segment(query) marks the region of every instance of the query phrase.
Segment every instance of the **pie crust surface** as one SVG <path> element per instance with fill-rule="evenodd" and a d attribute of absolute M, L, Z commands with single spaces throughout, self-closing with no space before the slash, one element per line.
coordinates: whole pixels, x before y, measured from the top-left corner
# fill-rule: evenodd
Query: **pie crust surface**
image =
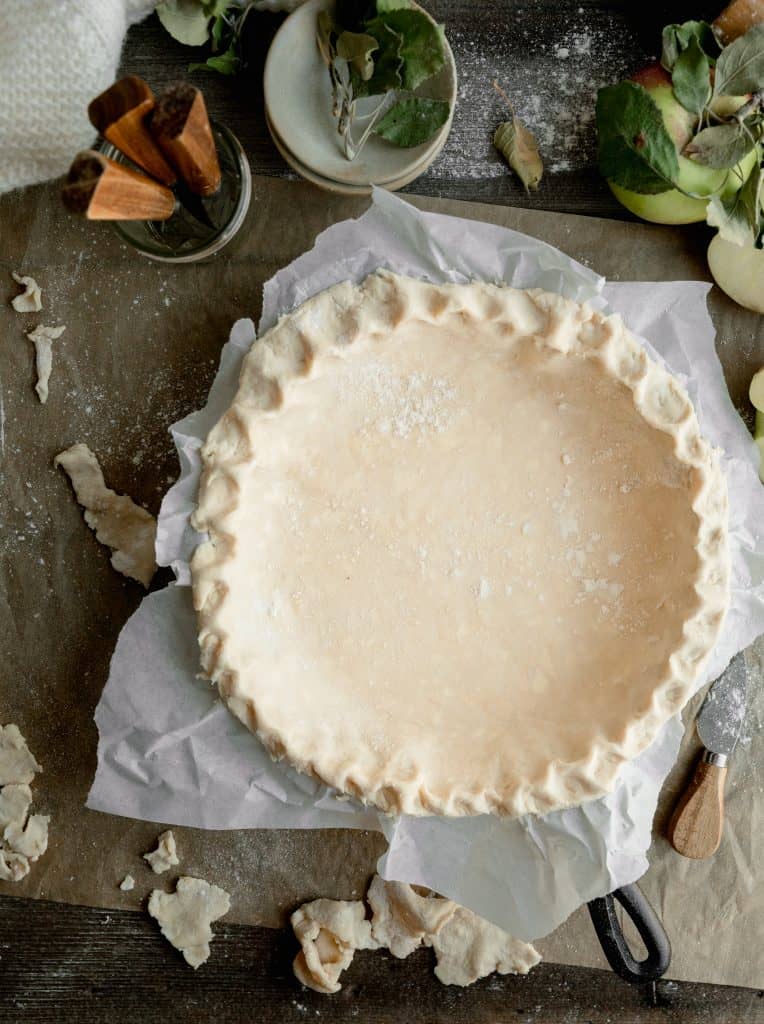
<path fill-rule="evenodd" d="M 482 284 L 436 286 L 380 270 L 358 285 L 342 283 L 312 298 L 263 336 L 246 356 L 235 401 L 208 436 L 195 527 L 209 535 L 193 555 L 192 572 L 203 666 L 235 714 L 259 735 L 270 751 L 336 788 L 395 814 L 542 813 L 596 797 L 612 788 L 619 766 L 645 748 L 668 718 L 684 705 L 722 624 L 728 601 L 727 491 L 716 453 L 701 436 L 692 406 L 680 383 L 652 360 L 620 321 L 556 295 Z"/>

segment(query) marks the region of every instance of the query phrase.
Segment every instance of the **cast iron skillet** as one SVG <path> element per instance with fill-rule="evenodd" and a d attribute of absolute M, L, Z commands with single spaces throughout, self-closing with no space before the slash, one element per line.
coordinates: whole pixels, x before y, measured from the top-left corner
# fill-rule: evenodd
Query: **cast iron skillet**
<path fill-rule="evenodd" d="M 605 956 L 614 972 L 626 981 L 636 985 L 657 981 L 669 967 L 671 956 L 670 943 L 662 924 L 653 908 L 636 883 L 617 889 L 603 897 L 590 900 L 588 907 L 594 928 Z M 637 962 L 629 948 L 616 914 L 615 900 L 621 905 L 634 924 L 647 950 L 646 958 Z"/>

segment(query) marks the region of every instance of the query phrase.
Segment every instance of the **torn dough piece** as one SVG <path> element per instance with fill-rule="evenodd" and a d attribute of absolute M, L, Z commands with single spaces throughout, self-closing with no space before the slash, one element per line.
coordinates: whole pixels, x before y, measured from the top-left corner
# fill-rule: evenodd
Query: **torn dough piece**
<path fill-rule="evenodd" d="M 23 829 L 32 801 L 32 795 L 30 787 L 25 784 L 8 784 L 0 789 L 0 830 L 4 830 L 7 826 L 14 825 Z"/>
<path fill-rule="evenodd" d="M 210 924 L 225 915 L 230 908 L 230 896 L 224 890 L 201 879 L 184 876 L 178 879 L 175 893 L 165 893 L 160 890 L 152 890 L 148 906 L 149 914 L 157 920 L 164 936 L 177 949 L 182 952 L 187 963 L 195 969 L 207 960 L 210 954 L 209 944 L 213 936 Z"/>
<path fill-rule="evenodd" d="M 8 851 L 4 849 L 0 849 L 0 880 L 17 882 L 24 878 L 29 872 L 29 862 L 27 858 L 20 854 Z"/>
<path fill-rule="evenodd" d="M 101 469 L 95 456 L 86 444 L 76 444 L 55 457 L 54 465 L 63 467 L 72 482 L 78 502 L 83 506 L 85 522 L 94 531 L 99 542 L 112 548 L 111 564 L 116 570 L 148 587 L 156 569 L 155 552 L 156 521 L 152 515 L 126 495 L 119 495 L 106 487 Z"/>
<path fill-rule="evenodd" d="M 48 824 L 50 819 L 48 815 L 32 814 L 25 827 L 21 827 L 16 823 L 9 824 L 5 829 L 3 835 L 6 842 L 14 852 L 22 855 L 32 862 L 36 861 L 46 851 L 48 844 Z"/>
<path fill-rule="evenodd" d="M 130 891 L 134 889 L 135 883 L 133 876 L 128 873 L 123 879 L 119 886 L 119 889 L 124 892 Z"/>
<path fill-rule="evenodd" d="M 28 784 L 32 782 L 35 774 L 43 770 L 27 747 L 26 741 L 15 724 L 0 726 L 0 785 L 13 784 Z"/>
<path fill-rule="evenodd" d="M 425 943 L 434 949 L 437 961 L 434 973 L 443 984 L 449 985 L 466 986 L 494 972 L 501 974 L 525 974 L 542 959 L 533 946 L 510 936 L 498 927 L 463 907 L 457 906 L 452 916 L 437 933 L 425 939 Z"/>
<path fill-rule="evenodd" d="M 291 923 L 295 934 L 302 947 L 293 964 L 294 973 L 302 984 L 320 993 L 331 994 L 340 991 L 339 976 L 351 964 L 356 949 L 376 949 L 378 944 L 372 939 L 371 922 L 365 919 L 365 908 L 362 901 L 341 901 L 326 899 L 317 899 L 298 908 L 291 916 Z"/>
<path fill-rule="evenodd" d="M 405 958 L 417 949 L 426 937 L 436 935 L 456 911 L 457 905 L 453 901 L 434 895 L 419 895 L 410 884 L 386 881 L 376 874 L 367 893 L 367 900 L 373 912 L 371 927 L 373 937 L 379 945 L 386 947 L 396 958 Z"/>
<path fill-rule="evenodd" d="M 23 292 L 13 298 L 11 304 L 15 311 L 21 313 L 38 312 L 42 309 L 41 294 L 41 288 L 32 276 L 23 276 L 12 271 L 12 277 L 18 284 L 24 288 Z"/>
<path fill-rule="evenodd" d="M 43 405 L 47 400 L 49 392 L 48 387 L 52 366 L 52 342 L 61 336 L 66 331 L 66 326 L 53 327 L 39 325 L 32 331 L 27 333 L 27 338 L 34 343 L 36 354 L 36 360 L 37 382 L 35 388 L 40 401 Z"/>
<path fill-rule="evenodd" d="M 157 874 L 163 873 L 171 867 L 179 864 L 175 839 L 171 830 L 167 830 L 158 837 L 158 844 L 155 850 L 143 855 L 144 859 L 148 862 L 152 869 Z"/>

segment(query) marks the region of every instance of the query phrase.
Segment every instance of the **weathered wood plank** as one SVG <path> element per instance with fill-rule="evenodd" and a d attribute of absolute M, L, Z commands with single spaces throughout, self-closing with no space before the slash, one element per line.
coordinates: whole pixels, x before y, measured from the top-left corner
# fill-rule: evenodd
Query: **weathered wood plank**
<path fill-rule="evenodd" d="M 163 1024 L 174 1019 L 189 1024 L 256 1022 L 282 1024 L 317 1018 L 340 1022 L 428 1024 L 472 1024 L 578 1022 L 633 1024 L 759 1024 L 764 1021 L 764 994 L 742 989 L 660 982 L 655 991 L 630 987 L 609 973 L 542 964 L 525 977 L 491 977 L 466 990 L 443 986 L 432 976 L 430 951 L 424 950 L 401 962 L 380 951 L 358 954 L 337 996 L 321 996 L 301 988 L 293 977 L 290 964 L 297 948 L 290 932 L 216 924 L 211 959 L 194 973 L 160 935 L 154 922 L 145 914 L 114 912 L 5 898 L 0 917 L 0 1024 L 59 1022 L 97 1024 L 120 1021 L 136 1024 Z"/>

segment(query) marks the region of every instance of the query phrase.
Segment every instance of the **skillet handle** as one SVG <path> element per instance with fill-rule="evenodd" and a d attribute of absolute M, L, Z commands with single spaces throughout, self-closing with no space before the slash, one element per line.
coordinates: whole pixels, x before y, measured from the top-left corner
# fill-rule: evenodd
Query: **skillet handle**
<path fill-rule="evenodd" d="M 589 901 L 588 907 L 594 928 L 605 955 L 613 971 L 623 979 L 633 984 L 641 984 L 655 981 L 663 975 L 670 965 L 671 949 L 668 937 L 657 915 L 639 887 L 635 883 L 620 888 L 605 896 Z M 615 900 L 620 903 L 636 927 L 647 950 L 647 957 L 640 962 L 635 959 L 627 943 L 616 914 Z"/>

